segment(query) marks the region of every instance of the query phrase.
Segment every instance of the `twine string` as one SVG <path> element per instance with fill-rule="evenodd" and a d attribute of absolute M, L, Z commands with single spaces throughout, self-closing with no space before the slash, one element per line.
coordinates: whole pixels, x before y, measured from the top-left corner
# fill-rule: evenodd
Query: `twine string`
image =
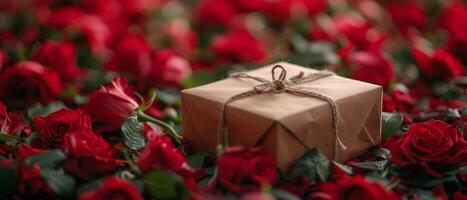
<path fill-rule="evenodd" d="M 338 125 L 341 121 L 340 114 L 336 102 L 330 98 L 321 94 L 314 92 L 305 90 L 296 86 L 334 75 L 334 73 L 325 70 L 315 73 L 311 73 L 306 75 L 302 72 L 286 80 L 287 72 L 283 66 L 279 65 L 275 65 L 271 70 L 272 82 L 261 77 L 252 76 L 244 72 L 234 73 L 229 77 L 251 79 L 260 82 L 259 84 L 254 86 L 253 89 L 234 95 L 224 102 L 221 107 L 218 120 L 219 120 L 217 132 L 218 140 L 218 146 L 222 149 L 224 142 L 225 112 L 227 105 L 235 101 L 260 94 L 275 93 L 287 93 L 299 96 L 309 97 L 319 99 L 327 102 L 331 108 L 333 124 L 332 122 L 334 138 L 334 147 L 332 151 L 333 159 L 335 159 L 337 153 L 336 149 L 339 148 L 343 150 L 348 149 L 343 143 L 339 135 Z M 277 70 L 281 71 L 277 75 Z"/>

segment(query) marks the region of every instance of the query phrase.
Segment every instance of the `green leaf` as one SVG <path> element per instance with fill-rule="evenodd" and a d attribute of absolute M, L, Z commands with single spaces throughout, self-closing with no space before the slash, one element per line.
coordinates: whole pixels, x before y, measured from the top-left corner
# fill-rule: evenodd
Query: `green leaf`
<path fill-rule="evenodd" d="M 96 179 L 85 183 L 86 184 L 83 184 L 76 189 L 76 193 L 79 194 L 85 193 L 93 190 L 101 185 L 103 181 L 102 179 Z"/>
<path fill-rule="evenodd" d="M 16 188 L 19 178 L 18 174 L 16 169 L 12 167 L 8 167 L 2 168 L 0 170 L 0 197 L 5 197 L 12 194 Z"/>
<path fill-rule="evenodd" d="M 159 100 L 165 104 L 170 105 L 174 105 L 179 103 L 181 98 L 180 92 L 179 90 L 171 89 L 166 89 L 158 91 L 158 95 L 156 96 L 158 99 Z"/>
<path fill-rule="evenodd" d="M 291 172 L 291 177 L 295 178 L 303 175 L 307 177 L 311 180 L 316 180 L 318 179 L 322 181 L 327 181 L 330 177 L 332 172 L 331 165 L 330 161 L 316 148 L 309 151 L 302 156 L 293 166 Z"/>
<path fill-rule="evenodd" d="M 21 138 L 17 137 L 19 136 L 7 134 L 3 133 L 0 133 L 0 142 L 10 142 Z"/>
<path fill-rule="evenodd" d="M 384 140 L 386 140 L 393 136 L 400 128 L 402 124 L 403 120 L 403 118 L 402 114 L 398 113 L 391 113 L 383 112 L 382 115 L 382 128 L 383 136 Z"/>
<path fill-rule="evenodd" d="M 205 160 L 205 159 L 208 155 L 208 153 L 202 151 L 202 152 L 195 153 L 197 154 L 187 156 L 187 159 L 190 166 L 195 169 L 200 169 L 202 166 Z"/>
<path fill-rule="evenodd" d="M 461 116 L 458 110 L 456 109 L 448 109 L 447 113 L 446 114 L 447 117 L 454 117 L 458 118 L 456 117 L 461 117 Z"/>
<path fill-rule="evenodd" d="M 45 182 L 49 185 L 52 190 L 62 197 L 66 199 L 70 199 L 73 196 L 74 188 L 76 184 L 75 180 L 70 176 L 50 169 L 41 169 L 41 175 Z"/>
<path fill-rule="evenodd" d="M 131 115 L 133 116 L 128 117 L 122 125 L 121 127 L 123 139 L 124 142 L 130 149 L 137 150 L 144 148 L 146 143 L 143 134 L 144 128 L 143 123 L 139 122 L 137 116 L 135 115 Z"/>
<path fill-rule="evenodd" d="M 52 102 L 52 103 L 45 105 L 39 104 L 35 104 L 35 105 L 28 108 L 27 113 L 28 118 L 31 119 L 36 116 L 45 116 L 49 114 L 59 110 L 65 107 L 65 105 L 61 102 Z"/>
<path fill-rule="evenodd" d="M 154 171 L 144 178 L 144 183 L 149 194 L 154 198 L 160 200 L 171 200 L 186 199 L 190 196 L 190 192 L 184 183 L 181 177 L 173 173 L 161 171 Z"/>
<path fill-rule="evenodd" d="M 50 151 L 32 156 L 26 159 L 26 163 L 30 165 L 34 164 L 38 164 L 43 168 L 55 168 L 65 161 L 66 157 L 64 153 L 57 149 L 55 149 Z"/>
<path fill-rule="evenodd" d="M 189 78 L 184 81 L 182 85 L 183 85 L 184 88 L 190 88 L 205 84 L 218 80 L 217 74 L 208 72 L 195 71 Z"/>
<path fill-rule="evenodd" d="M 340 169 L 346 173 L 350 175 L 353 174 L 353 170 L 352 167 L 342 164 L 338 163 L 334 161 L 332 161 L 334 165 L 336 165 Z"/>

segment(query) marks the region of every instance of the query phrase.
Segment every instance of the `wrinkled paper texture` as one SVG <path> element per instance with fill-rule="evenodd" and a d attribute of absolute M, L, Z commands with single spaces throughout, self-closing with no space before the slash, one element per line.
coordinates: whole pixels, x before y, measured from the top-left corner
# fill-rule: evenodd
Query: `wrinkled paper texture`
<path fill-rule="evenodd" d="M 329 158 L 333 158 L 333 149 L 335 145 L 335 138 L 332 125 L 332 112 L 328 103 L 319 99 L 294 95 L 286 93 L 273 93 L 269 94 L 259 94 L 230 103 L 226 108 L 225 119 L 230 146 L 239 145 L 248 147 L 263 146 L 273 154 L 277 160 L 279 168 L 283 170 L 288 170 L 294 162 L 310 149 L 317 147 Z M 334 75 L 300 85 L 303 89 L 320 93 L 334 100 L 337 104 L 342 120 L 338 127 L 341 140 L 347 146 L 347 150 L 336 148 L 336 161 L 343 162 L 358 156 L 365 152 L 373 145 L 365 132 L 369 133 L 374 141 L 379 144 L 381 140 L 381 123 L 382 89 L 383 87 Z M 234 95 L 250 90 L 259 83 L 253 80 L 237 78 L 229 78 L 194 88 L 183 90 L 182 97 L 183 137 L 189 141 L 195 151 L 206 150 L 214 155 L 217 144 L 217 131 L 219 114 L 222 104 Z M 305 74 L 317 72 L 314 70 L 283 62 L 281 62 L 247 72 L 253 76 L 258 76 L 271 80 L 271 70 L 274 65 L 281 64 L 287 71 L 287 78 L 296 75 L 302 70 Z"/>

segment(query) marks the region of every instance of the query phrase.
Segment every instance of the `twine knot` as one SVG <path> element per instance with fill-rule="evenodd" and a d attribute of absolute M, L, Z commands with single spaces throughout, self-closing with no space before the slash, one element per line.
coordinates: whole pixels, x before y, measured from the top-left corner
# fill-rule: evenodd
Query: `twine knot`
<path fill-rule="evenodd" d="M 327 71 L 321 71 L 316 73 L 312 73 L 305 75 L 302 71 L 297 75 L 287 79 L 287 72 L 283 66 L 279 65 L 275 65 L 271 71 L 272 80 L 268 80 L 261 77 L 252 76 L 244 72 L 232 74 L 231 77 L 238 78 L 246 78 L 258 81 L 260 84 L 254 86 L 252 90 L 249 90 L 233 96 L 223 103 L 219 114 L 218 133 L 218 146 L 222 147 L 225 139 L 224 136 L 224 119 L 226 106 L 230 103 L 254 95 L 266 93 L 287 93 L 299 96 L 310 97 L 319 99 L 329 103 L 332 113 L 334 135 L 335 143 L 333 151 L 333 160 L 336 156 L 336 147 L 344 150 L 347 148 L 343 143 L 339 135 L 338 126 L 341 120 L 335 101 L 328 97 L 312 91 L 311 92 L 295 86 L 308 82 L 334 75 L 334 73 Z M 276 74 L 278 69 L 280 72 Z"/>

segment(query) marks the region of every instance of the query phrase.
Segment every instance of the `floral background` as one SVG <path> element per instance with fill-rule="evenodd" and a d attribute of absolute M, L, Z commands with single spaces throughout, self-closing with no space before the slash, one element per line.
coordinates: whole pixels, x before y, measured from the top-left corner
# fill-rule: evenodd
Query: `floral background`
<path fill-rule="evenodd" d="M 466 75 L 467 53 L 467 3 L 459 0 L 203 0 L 2 0 L 0 6 L 0 128 L 0 199 L 240 199 L 268 199 L 467 199 L 467 144 L 466 139 L 467 107 L 467 80 Z M 189 143 L 180 137 L 180 90 L 225 78 L 230 73 L 262 66 L 277 61 L 285 61 L 319 69 L 325 67 L 343 76 L 384 86 L 383 143 L 360 157 L 345 163 L 338 163 L 328 160 L 316 149 L 309 151 L 287 172 L 276 170 L 276 160 L 262 148 L 230 147 L 219 153 L 217 160 L 203 152 L 191 152 Z"/>

